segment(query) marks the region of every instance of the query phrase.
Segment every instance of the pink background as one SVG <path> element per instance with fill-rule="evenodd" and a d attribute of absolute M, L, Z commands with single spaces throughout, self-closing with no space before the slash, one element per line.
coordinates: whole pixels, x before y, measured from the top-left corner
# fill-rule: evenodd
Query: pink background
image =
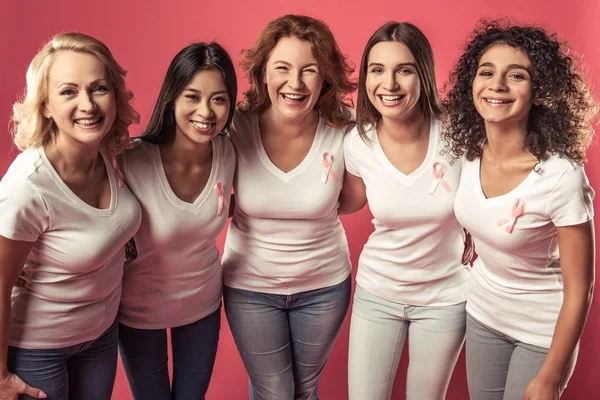
<path fill-rule="evenodd" d="M 388 0 L 352 2 L 339 0 L 304 0 L 291 3 L 274 0 L 238 1 L 176 1 L 138 0 L 68 1 L 0 0 L 0 91 L 0 126 L 8 127 L 12 104 L 25 85 L 25 71 L 36 51 L 53 35 L 59 32 L 78 30 L 94 36 L 107 44 L 120 64 L 129 71 L 128 84 L 135 94 L 135 106 L 141 114 L 141 124 L 131 128 L 136 136 L 147 123 L 165 72 L 173 56 L 184 46 L 195 41 L 219 41 L 229 52 L 237 65 L 240 49 L 249 47 L 266 23 L 272 19 L 286 13 L 306 14 L 322 19 L 329 24 L 343 51 L 358 65 L 366 41 L 381 24 L 389 20 L 410 21 L 420 27 L 429 38 L 436 57 L 439 86 L 443 85 L 465 39 L 479 18 L 506 16 L 518 21 L 539 23 L 554 30 L 584 57 L 587 82 L 592 88 L 600 86 L 600 52 L 597 47 L 600 36 L 600 2 L 593 0 L 558 1 L 510 0 L 499 1 L 465 0 L 452 2 L 445 0 L 393 1 Z M 569 400 L 600 399 L 600 383 L 597 370 L 600 357 L 600 304 L 593 305 L 582 341 L 578 365 L 563 398 Z M 224 319 L 217 361 L 208 397 L 212 399 L 247 399 L 247 377 Z M 325 370 L 320 387 L 321 398 L 325 400 L 341 400 L 348 397 L 346 375 L 349 314 Z M 363 245 L 372 230 L 368 210 L 343 218 L 349 241 L 354 268 Z M 460 357 L 454 373 L 447 399 L 458 400 L 467 399 L 464 357 Z M 600 147 L 596 144 L 590 150 L 586 170 L 592 184 L 600 192 Z M 9 133 L 0 136 L 0 174 L 4 173 L 18 152 L 13 148 Z M 119 368 L 113 399 L 126 400 L 131 398 L 124 374 Z M 404 399 L 406 353 L 397 375 L 393 399 Z M 248 87 L 244 77 L 240 75 L 240 90 Z M 600 211 L 600 202 L 596 200 L 596 209 Z M 222 247 L 223 234 L 218 242 Z"/>

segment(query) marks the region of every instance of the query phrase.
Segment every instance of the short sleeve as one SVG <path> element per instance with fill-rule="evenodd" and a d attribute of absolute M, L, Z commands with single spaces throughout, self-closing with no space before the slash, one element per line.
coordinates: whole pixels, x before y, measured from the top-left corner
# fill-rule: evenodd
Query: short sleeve
<path fill-rule="evenodd" d="M 32 242 L 36 241 L 38 238 L 47 227 L 48 214 L 46 206 L 34 184 L 30 181 L 5 177 L 0 183 L 0 235 L 13 240 Z"/>
<path fill-rule="evenodd" d="M 345 167 L 348 172 L 358 177 L 361 177 L 360 173 L 359 173 L 355 163 L 355 156 L 354 152 L 355 152 L 353 144 L 354 140 L 358 137 L 356 134 L 356 127 L 354 129 L 344 136 L 344 153 Z"/>
<path fill-rule="evenodd" d="M 555 226 L 570 226 L 580 224 L 588 221 L 593 218 L 593 200 L 595 195 L 594 190 L 590 187 L 588 179 L 582 166 L 578 165 L 573 165 L 566 170 L 559 179 L 551 192 L 548 205 L 548 214 Z"/>

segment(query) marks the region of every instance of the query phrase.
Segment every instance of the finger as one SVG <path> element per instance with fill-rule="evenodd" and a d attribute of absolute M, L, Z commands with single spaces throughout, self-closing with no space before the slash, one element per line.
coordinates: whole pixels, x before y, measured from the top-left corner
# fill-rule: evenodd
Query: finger
<path fill-rule="evenodd" d="M 23 389 L 21 392 L 32 397 L 37 398 L 46 398 L 47 396 L 42 390 L 29 386 L 31 385 L 23 384 L 25 385 Z"/>

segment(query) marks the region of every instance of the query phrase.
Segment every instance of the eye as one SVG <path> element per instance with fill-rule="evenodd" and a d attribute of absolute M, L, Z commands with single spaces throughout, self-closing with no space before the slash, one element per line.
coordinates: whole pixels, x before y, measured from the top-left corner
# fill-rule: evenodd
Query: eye
<path fill-rule="evenodd" d="M 526 79 L 526 78 L 523 74 L 517 73 L 513 73 L 509 75 L 510 78 L 514 80 L 520 81 Z"/>
<path fill-rule="evenodd" d="M 228 101 L 228 98 L 224 96 L 217 96 L 213 98 L 213 101 L 220 104 L 220 103 L 224 103 Z"/>
<path fill-rule="evenodd" d="M 307 68 L 309 69 L 305 69 L 303 72 L 307 73 L 311 73 L 314 74 L 318 73 L 318 71 L 312 68 Z"/>
<path fill-rule="evenodd" d="M 489 77 L 493 75 L 493 73 L 491 71 L 483 70 L 478 73 L 479 76 Z"/>
<path fill-rule="evenodd" d="M 108 92 L 108 87 L 104 85 L 96 85 L 92 90 L 92 92 L 100 93 L 104 93 Z"/>
<path fill-rule="evenodd" d="M 63 96 L 67 96 L 75 94 L 75 91 L 72 89 L 65 89 L 59 93 L 61 94 L 59 95 Z"/>
<path fill-rule="evenodd" d="M 288 67 L 287 66 L 283 66 L 281 65 L 274 68 L 277 70 L 283 71 L 287 71 L 288 69 Z"/>
<path fill-rule="evenodd" d="M 186 98 L 193 100 L 198 100 L 199 98 L 198 96 L 194 94 L 189 93 L 185 95 L 185 99 Z"/>
<path fill-rule="evenodd" d="M 383 69 L 379 67 L 376 67 L 372 68 L 370 72 L 372 73 L 379 74 L 383 72 Z"/>
<path fill-rule="evenodd" d="M 400 69 L 399 69 L 398 73 L 400 73 L 402 75 L 408 75 L 413 73 L 411 69 L 407 68 L 402 68 Z"/>

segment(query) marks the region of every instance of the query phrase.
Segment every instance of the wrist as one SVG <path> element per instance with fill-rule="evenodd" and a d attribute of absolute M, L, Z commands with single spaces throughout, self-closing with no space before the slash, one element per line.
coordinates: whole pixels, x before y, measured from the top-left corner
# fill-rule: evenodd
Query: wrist
<path fill-rule="evenodd" d="M 562 376 L 563 374 L 556 371 L 548 371 L 540 370 L 536 378 L 545 383 L 553 385 L 560 385 L 561 379 L 562 381 Z"/>

